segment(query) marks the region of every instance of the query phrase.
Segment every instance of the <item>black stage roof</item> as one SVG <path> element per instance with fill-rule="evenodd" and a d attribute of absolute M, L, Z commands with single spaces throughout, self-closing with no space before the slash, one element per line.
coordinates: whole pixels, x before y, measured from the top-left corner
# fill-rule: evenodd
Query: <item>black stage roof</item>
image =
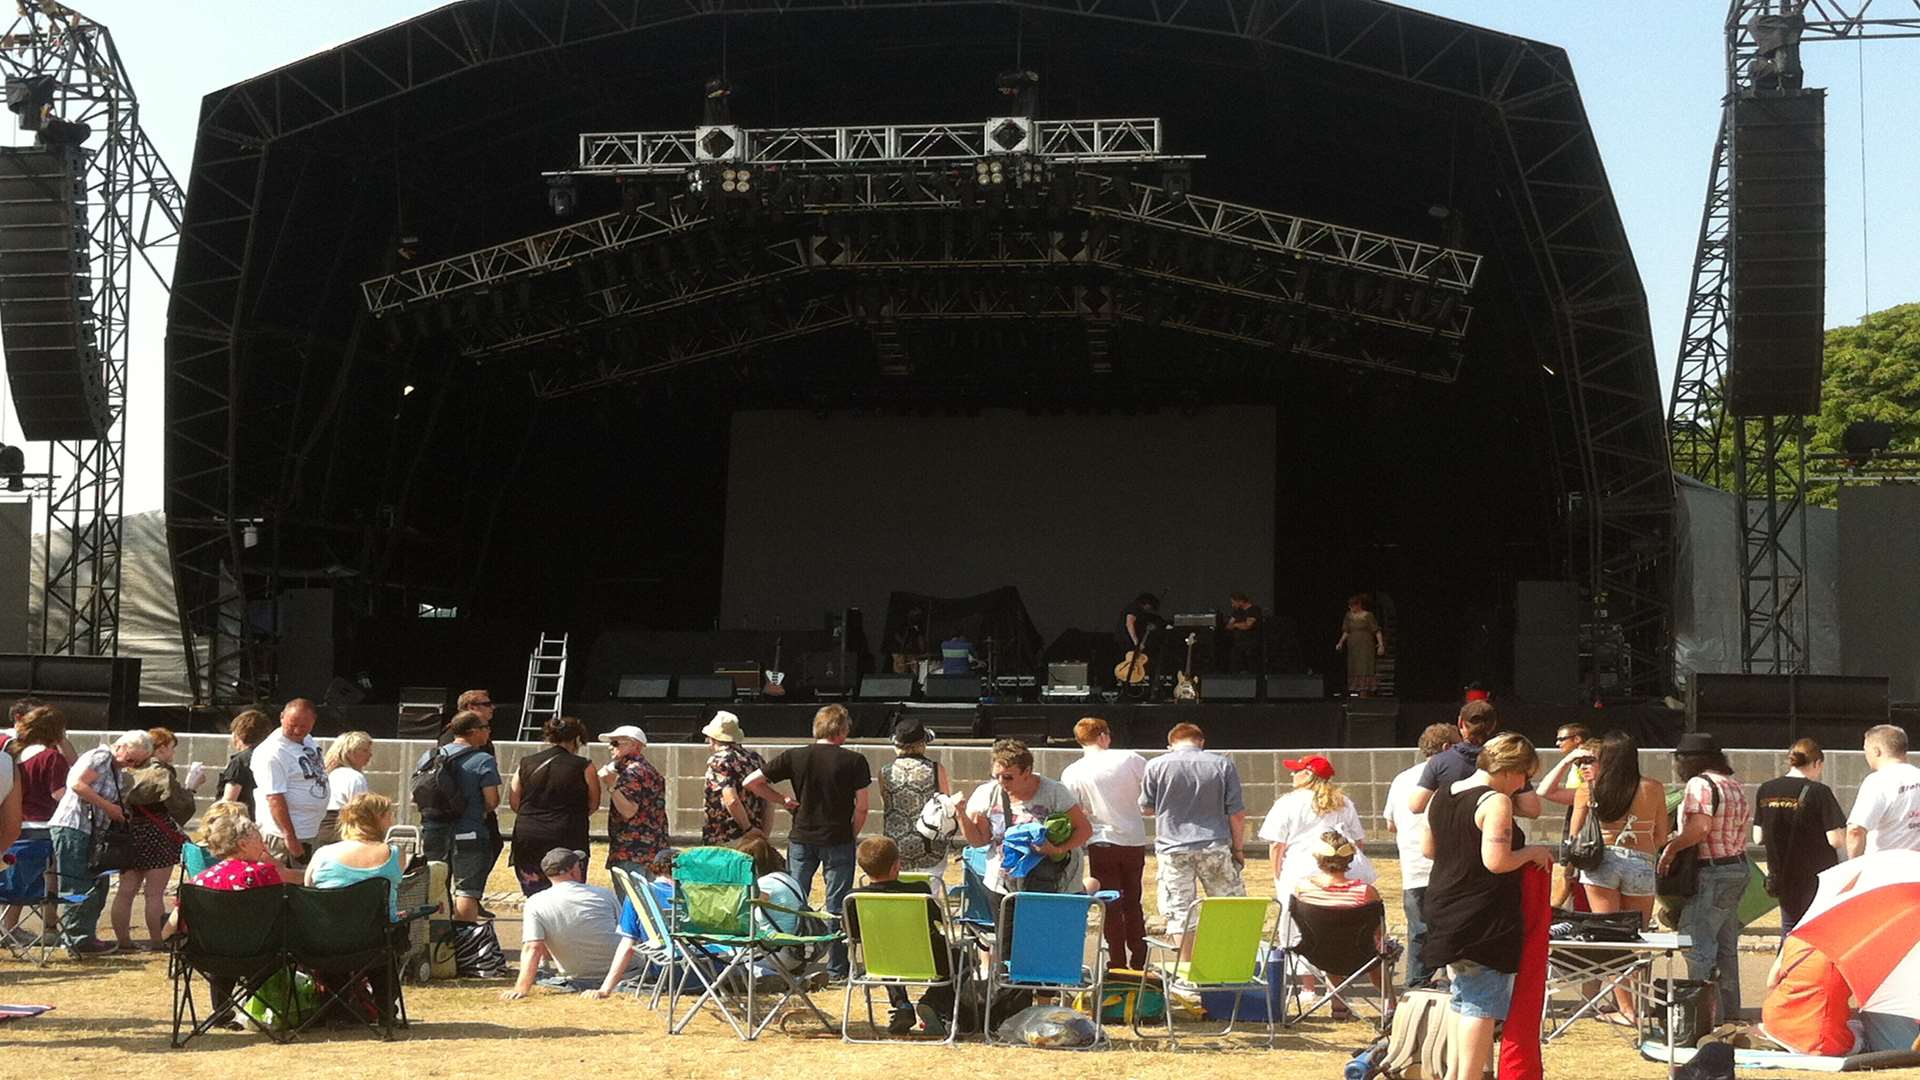
<path fill-rule="evenodd" d="M 618 621 L 701 626 L 714 611 L 728 413 L 753 405 L 871 405 L 872 351 L 841 335 L 800 340 L 564 401 L 535 402 L 527 369 L 552 357 L 461 357 L 429 319 L 403 329 L 369 318 L 358 283 L 394 268 L 403 236 L 430 260 L 552 228 L 542 172 L 571 166 L 579 132 L 692 127 L 703 80 L 724 68 L 735 89 L 735 121 L 751 126 L 976 120 L 998 112 L 992 76 L 1016 64 L 1042 72 L 1043 117 L 1161 116 L 1174 153 L 1200 153 L 1194 192 L 1485 253 L 1459 382 L 1426 384 L 1304 357 L 1213 347 L 1148 327 L 1122 337 L 1123 377 L 1089 390 L 1086 377 L 1033 365 L 1086 347 L 1075 328 L 969 330 L 948 347 L 995 358 L 965 372 L 970 404 L 1129 409 L 1270 401 L 1282 411 L 1284 472 L 1311 475 L 1285 497 L 1348 523 L 1282 543 L 1277 580 L 1316 577 L 1358 531 L 1378 549 L 1445 543 L 1480 580 L 1564 576 L 1579 581 L 1624 648 L 1595 662 L 1628 689 L 1656 690 L 1666 677 L 1672 490 L 1656 365 L 1642 289 L 1566 55 L 1561 49 L 1371 0 L 985 2 L 464 0 L 210 95 L 204 101 L 167 331 L 167 507 L 182 605 L 199 636 L 200 697 L 243 695 L 270 679 L 272 632 L 260 605 L 284 584 L 343 583 L 342 625 L 410 615 L 420 603 L 457 604 L 476 619 L 514 623 L 509 663 L 527 626 Z M 956 380 L 930 380 L 897 407 L 951 407 Z M 586 191 L 583 212 L 606 212 L 607 192 Z M 1367 446 L 1359 465 L 1332 452 L 1344 442 Z"/>

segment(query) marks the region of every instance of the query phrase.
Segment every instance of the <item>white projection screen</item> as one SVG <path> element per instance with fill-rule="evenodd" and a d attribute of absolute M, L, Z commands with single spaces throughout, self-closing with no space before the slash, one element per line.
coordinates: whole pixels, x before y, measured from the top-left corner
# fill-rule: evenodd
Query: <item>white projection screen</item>
<path fill-rule="evenodd" d="M 1019 410 L 986 410 L 974 416 L 818 415 L 803 411 L 742 411 L 732 417 L 721 611 L 724 628 L 818 628 L 826 611 L 860 607 L 870 642 L 877 647 L 889 593 L 896 589 L 954 598 L 1015 585 L 1046 641 L 1066 629 L 1112 630 L 1125 603 L 1142 590 L 1166 593 L 1164 611 L 1224 609 L 1232 589 L 1270 603 L 1274 571 L 1275 413 L 1271 407 L 1232 407 L 1133 415 L 1037 415 Z"/>

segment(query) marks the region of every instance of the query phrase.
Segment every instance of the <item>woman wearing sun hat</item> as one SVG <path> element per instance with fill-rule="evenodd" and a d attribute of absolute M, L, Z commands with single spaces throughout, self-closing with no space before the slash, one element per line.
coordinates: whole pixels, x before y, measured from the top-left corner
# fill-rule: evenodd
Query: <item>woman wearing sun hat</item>
<path fill-rule="evenodd" d="M 711 752 L 706 764 L 703 781 L 703 843 L 712 846 L 729 846 L 750 835 L 765 835 L 768 829 L 767 801 L 745 788 L 745 779 L 766 765 L 762 756 L 744 745 L 744 735 L 738 717 L 730 711 L 721 710 L 700 730 Z"/>

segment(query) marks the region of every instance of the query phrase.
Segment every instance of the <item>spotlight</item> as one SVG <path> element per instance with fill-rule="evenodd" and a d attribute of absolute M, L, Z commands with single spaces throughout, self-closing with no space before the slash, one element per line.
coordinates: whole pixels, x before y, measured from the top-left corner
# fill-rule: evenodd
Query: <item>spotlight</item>
<path fill-rule="evenodd" d="M 405 384 L 402 388 L 401 393 L 402 397 L 410 396 L 417 390 L 414 384 Z"/>
<path fill-rule="evenodd" d="M 1192 179 L 1191 171 L 1185 164 L 1168 168 L 1163 175 L 1164 189 L 1169 197 L 1175 199 L 1184 199 L 1190 194 Z"/>
<path fill-rule="evenodd" d="M 242 539 L 243 547 L 249 549 L 257 547 L 259 542 L 259 529 L 256 523 L 249 522 L 242 529 Z"/>
<path fill-rule="evenodd" d="M 563 218 L 571 216 L 577 208 L 577 192 L 571 177 L 553 177 L 548 180 L 547 196 L 550 208 L 555 215 Z"/>

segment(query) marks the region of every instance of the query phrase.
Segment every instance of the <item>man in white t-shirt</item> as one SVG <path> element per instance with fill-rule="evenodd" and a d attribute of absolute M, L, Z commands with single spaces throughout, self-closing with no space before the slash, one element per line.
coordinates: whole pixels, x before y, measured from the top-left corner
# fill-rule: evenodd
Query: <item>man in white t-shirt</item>
<path fill-rule="evenodd" d="M 1426 815 L 1410 808 L 1411 797 L 1429 760 L 1460 741 L 1459 727 L 1449 724 L 1433 724 L 1423 731 L 1417 743 L 1422 759 L 1394 777 L 1387 796 L 1387 829 L 1395 835 L 1398 849 L 1404 912 L 1407 924 L 1406 961 L 1407 987 L 1412 988 L 1425 984 L 1434 972 L 1421 961 L 1427 931 L 1421 908 L 1433 862 L 1423 854 L 1423 845 L 1427 828 Z"/>
<path fill-rule="evenodd" d="M 1908 737 L 1904 729 L 1890 724 L 1871 727 L 1864 735 L 1865 760 L 1872 771 L 1861 784 L 1847 825 L 1846 842 L 1849 859 L 1880 850 L 1920 850 L 1920 767 L 1907 763 Z"/>
<path fill-rule="evenodd" d="M 1110 728 L 1104 719 L 1086 716 L 1075 724 L 1075 736 L 1084 756 L 1064 769 L 1060 781 L 1075 795 L 1093 825 L 1093 832 L 1087 848 L 1088 871 L 1104 888 L 1119 891 L 1120 899 L 1108 907 L 1103 928 L 1113 966 L 1145 970 L 1147 953 L 1143 900 L 1143 877 L 1147 846 L 1146 823 L 1138 805 L 1147 761 L 1136 751 L 1112 748 Z"/>
<path fill-rule="evenodd" d="M 504 1001 L 518 1000 L 530 993 L 543 960 L 552 958 L 559 975 L 542 980 L 542 984 L 572 991 L 587 991 L 600 986 L 610 970 L 620 945 L 620 906 L 610 891 L 585 884 L 586 853 L 557 847 L 542 857 L 541 869 L 551 886 L 527 899 L 523 911 L 522 944 L 519 975 L 514 987 L 500 993 Z"/>
<path fill-rule="evenodd" d="M 317 840 L 330 791 L 321 749 L 310 733 L 317 719 L 315 707 L 309 699 L 297 698 L 288 702 L 281 712 L 279 728 L 260 742 L 250 759 L 255 786 L 254 818 L 275 861 L 288 870 L 301 870 L 305 865 Z"/>

